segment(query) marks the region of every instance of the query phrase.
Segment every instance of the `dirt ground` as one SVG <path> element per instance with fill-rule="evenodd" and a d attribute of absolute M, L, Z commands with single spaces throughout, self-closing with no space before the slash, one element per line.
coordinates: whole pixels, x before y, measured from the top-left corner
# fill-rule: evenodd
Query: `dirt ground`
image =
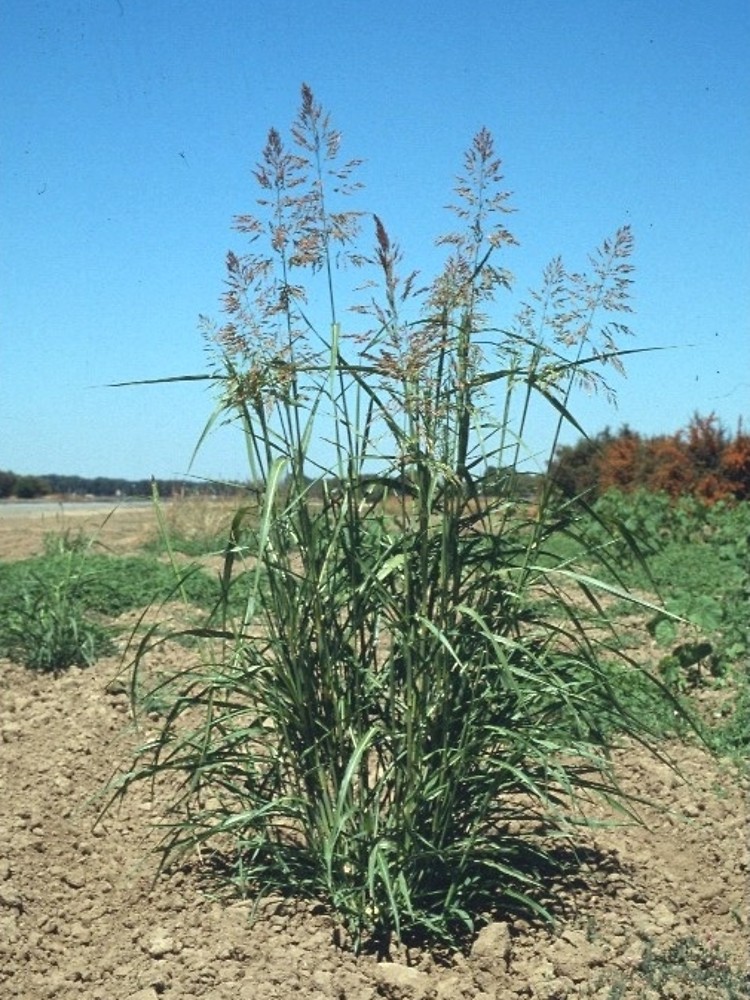
<path fill-rule="evenodd" d="M 95 551 L 108 551 L 121 554 L 131 552 L 146 540 L 157 537 L 158 524 L 154 508 L 145 503 L 115 505 L 102 502 L 88 503 L 25 502 L 3 501 L 0 505 L 0 559 L 7 560 L 23 559 L 43 552 L 45 538 L 49 536 L 76 535 L 80 533 L 90 540 Z M 180 510 L 181 505 L 174 505 L 169 509 Z"/>
<path fill-rule="evenodd" d="M 728 956 L 735 970 L 746 971 L 748 947 L 748 781 L 727 765 L 714 762 L 700 747 L 671 746 L 681 775 L 630 745 L 617 754 L 618 775 L 625 787 L 660 804 L 664 811 L 643 807 L 644 825 L 599 829 L 586 846 L 598 851 L 599 863 L 584 866 L 563 890 L 565 905 L 554 928 L 533 926 L 519 919 L 492 923 L 481 931 L 470 952 L 437 957 L 426 952 L 395 952 L 387 962 L 338 950 L 334 922 L 320 907 L 271 901 L 250 926 L 250 902 L 221 903 L 209 897 L 195 866 L 152 884 L 156 861 L 149 851 L 150 825 L 157 815 L 145 788 L 135 788 L 121 808 L 96 825 L 99 792 L 139 739 L 131 728 L 126 695 L 109 683 L 122 665 L 117 656 L 55 678 L 35 675 L 7 661 L 0 662 L 0 997 L 110 1000 L 302 998 L 308 1000 L 512 1000 L 516 998 L 701 998 L 749 996 L 746 984 L 729 993 L 719 955 Z M 18 558 L 40 550 L 45 532 L 60 529 L 60 523 L 41 525 L 39 518 L 0 519 L 0 558 Z M 150 514 L 124 510 L 103 525 L 101 512 L 92 516 L 102 541 L 117 552 L 131 548 Z M 667 975 L 667 954 L 689 938 L 700 948 L 704 984 L 675 966 Z M 660 968 L 669 984 L 657 989 L 653 975 Z M 83 526 L 87 515 L 79 512 L 65 523 Z"/>

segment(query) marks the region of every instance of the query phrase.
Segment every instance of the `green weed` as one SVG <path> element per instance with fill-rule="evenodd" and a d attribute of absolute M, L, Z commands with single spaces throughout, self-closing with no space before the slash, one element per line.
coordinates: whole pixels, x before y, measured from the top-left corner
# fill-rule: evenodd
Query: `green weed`
<path fill-rule="evenodd" d="M 79 596 L 84 574 L 84 565 L 76 547 L 50 560 L 38 560 L 35 568 L 25 567 L 20 575 L 22 582 L 15 590 L 7 585 L 12 573 L 4 573 L 5 581 L 1 580 L 4 613 L 0 625 L 0 650 L 11 659 L 33 669 L 56 672 L 72 666 L 90 666 L 101 656 L 114 650 L 111 633 L 102 623 L 94 619 Z M 51 561 L 55 564 L 55 573 L 46 573 L 42 571 Z"/>
<path fill-rule="evenodd" d="M 110 620 L 128 611 L 172 600 L 182 599 L 204 609 L 207 615 L 218 602 L 216 581 L 196 566 L 177 573 L 151 557 L 116 557 L 95 553 L 65 538 L 59 542 L 55 539 L 46 544 L 47 555 L 10 563 L 0 563 L 0 603 L 4 611 L 0 623 L 0 651 L 11 659 L 37 669 L 58 671 L 72 665 L 90 665 L 101 656 L 113 651 L 114 629 Z"/>
<path fill-rule="evenodd" d="M 43 537 L 43 549 L 45 556 L 50 557 L 63 556 L 69 553 L 84 553 L 91 548 L 93 541 L 82 529 L 65 528 L 63 531 L 49 532 Z"/>
<path fill-rule="evenodd" d="M 641 962 L 627 978 L 622 977 L 610 987 L 609 1000 L 618 1000 L 625 997 L 649 999 L 658 998 L 689 997 L 693 1000 L 747 1000 L 750 996 L 750 978 L 734 966 L 719 949 L 709 947 L 687 936 L 660 950 L 651 942 L 647 942 Z"/>

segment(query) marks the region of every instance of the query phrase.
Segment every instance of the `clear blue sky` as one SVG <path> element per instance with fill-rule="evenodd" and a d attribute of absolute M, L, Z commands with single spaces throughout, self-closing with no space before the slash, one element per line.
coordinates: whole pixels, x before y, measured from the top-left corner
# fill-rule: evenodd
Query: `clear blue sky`
<path fill-rule="evenodd" d="M 203 371 L 206 357 L 196 322 L 200 313 L 218 317 L 226 249 L 243 250 L 242 237 L 230 230 L 232 215 L 254 210 L 252 171 L 270 124 L 285 128 L 297 111 L 300 82 L 308 82 L 344 134 L 345 153 L 366 158 L 361 206 L 382 215 L 415 266 L 429 267 L 462 153 L 481 125 L 495 136 L 517 213 L 509 219 L 521 246 L 505 259 L 517 278 L 511 312 L 558 252 L 572 268 L 621 224 L 630 223 L 636 236 L 635 346 L 683 345 L 674 350 L 633 359 L 619 388 L 619 410 L 585 397 L 575 408 L 590 432 L 625 422 L 646 434 L 675 431 L 697 410 L 717 412 L 732 430 L 750 408 L 750 5 L 747 0 L 464 0 L 347 0 L 2 0 L 0 21 L 0 470 L 133 477 L 182 475 L 213 403 L 209 390 L 196 386 L 107 389 L 106 383 Z M 211 439 L 193 468 L 199 476 L 246 477 L 241 441 L 229 430 Z"/>

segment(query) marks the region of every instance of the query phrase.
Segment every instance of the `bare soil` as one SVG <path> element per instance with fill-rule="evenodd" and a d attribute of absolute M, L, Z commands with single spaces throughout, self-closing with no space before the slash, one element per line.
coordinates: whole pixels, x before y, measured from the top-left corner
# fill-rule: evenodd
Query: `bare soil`
<path fill-rule="evenodd" d="M 512 1000 L 516 998 L 714 998 L 750 996 L 723 964 L 729 960 L 736 975 L 748 969 L 748 781 L 734 767 L 711 759 L 700 747 L 676 743 L 666 748 L 679 766 L 679 774 L 632 744 L 617 752 L 617 772 L 624 787 L 662 807 L 640 807 L 643 824 L 599 829 L 581 842 L 583 866 L 562 888 L 563 903 L 554 928 L 509 918 L 486 925 L 467 953 L 441 954 L 395 948 L 389 960 L 348 954 L 339 948 L 336 924 L 321 906 L 270 901 L 251 924 L 251 902 L 219 902 L 206 891 L 199 863 L 154 882 L 153 823 L 159 815 L 145 788 L 135 788 L 120 808 L 97 823 L 102 788 L 145 734 L 133 732 L 125 693 L 110 682 L 122 666 L 117 656 L 84 671 L 75 669 L 59 677 L 35 675 L 7 661 L 0 662 L 0 997 L 109 1000 L 303 998 L 307 1000 Z M 37 519 L 0 520 L 0 558 L 18 558 L 40 550 L 45 532 Z M 129 551 L 152 525 L 148 513 L 127 511 L 94 525 L 112 551 Z M 692 938 L 702 968 L 678 957 L 674 947 Z M 661 970 L 666 985 L 655 985 L 655 970 Z M 83 526 L 84 512 L 68 523 Z"/>

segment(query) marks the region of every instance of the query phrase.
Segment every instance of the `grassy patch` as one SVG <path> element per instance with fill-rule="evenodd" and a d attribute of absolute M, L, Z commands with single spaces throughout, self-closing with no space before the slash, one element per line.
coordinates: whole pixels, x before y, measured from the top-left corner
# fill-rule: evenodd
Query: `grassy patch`
<path fill-rule="evenodd" d="M 72 665 L 87 666 L 114 648 L 111 619 L 133 609 L 180 598 L 206 609 L 214 607 L 219 599 L 217 582 L 200 569 L 188 570 L 179 578 L 171 568 L 150 557 L 115 557 L 92 553 L 85 545 L 66 537 L 50 539 L 45 546 L 48 554 L 19 562 L 0 563 L 0 603 L 4 611 L 0 623 L 0 651 L 11 658 L 32 668 L 56 671 Z"/>
<path fill-rule="evenodd" d="M 650 941 L 645 947 L 643 957 L 632 973 L 618 977 L 610 986 L 608 1000 L 670 1000 L 675 997 L 684 997 L 693 1000 L 748 1000 L 750 996 L 750 979 L 747 973 L 735 967 L 719 949 L 709 947 L 691 937 L 684 937 L 666 947 L 659 948 Z"/>

